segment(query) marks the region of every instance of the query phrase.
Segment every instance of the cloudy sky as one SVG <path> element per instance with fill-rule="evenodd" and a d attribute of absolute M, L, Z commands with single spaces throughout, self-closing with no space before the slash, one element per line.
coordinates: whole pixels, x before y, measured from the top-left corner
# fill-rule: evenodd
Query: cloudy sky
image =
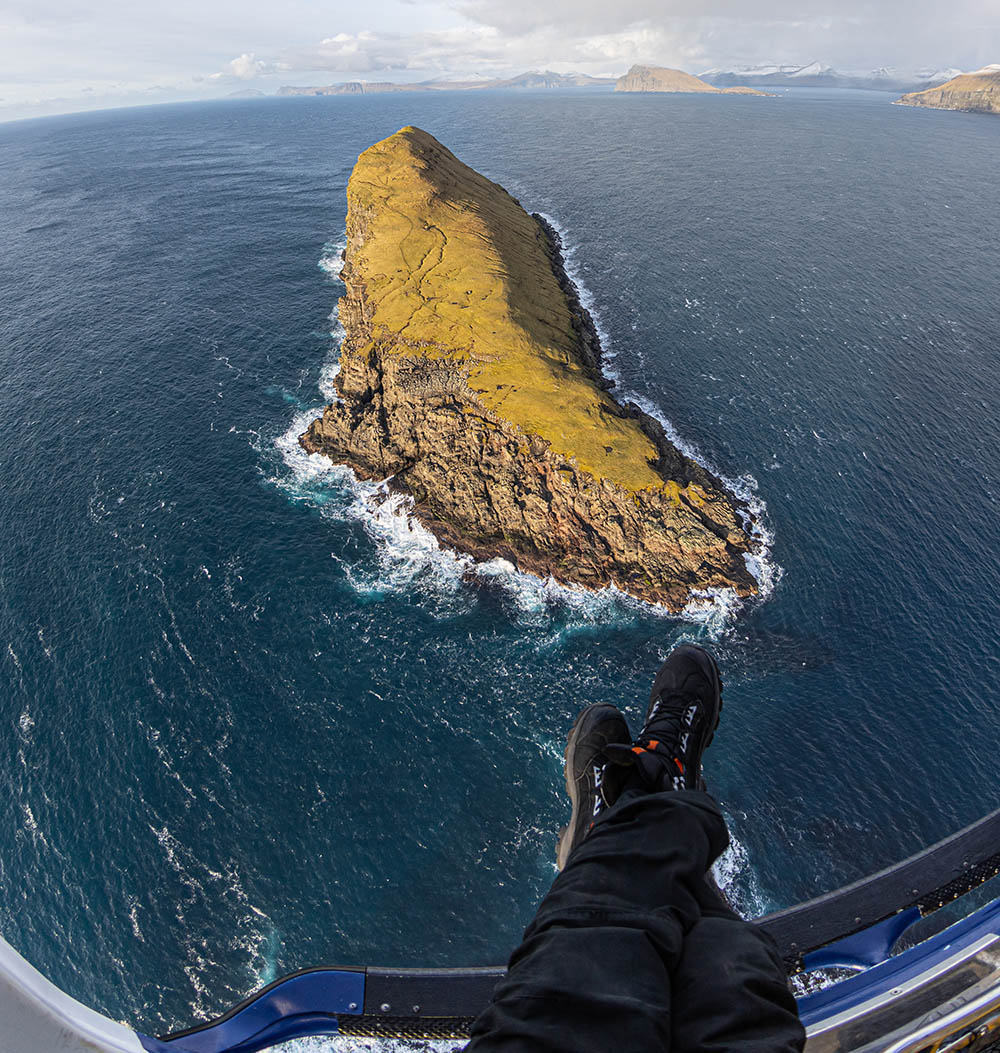
<path fill-rule="evenodd" d="M 1000 60 L 1000 0 L 597 0 L 369 0 L 351 3 L 335 0 L 0 0 L 0 118 L 122 104 L 220 96 L 247 88 L 271 92 L 284 83 L 315 84 L 354 79 L 407 81 L 435 76 L 504 75 L 535 68 L 619 74 L 636 61 L 674 66 L 697 72 L 716 66 L 820 61 L 842 69 L 953 67 L 971 70 Z"/>

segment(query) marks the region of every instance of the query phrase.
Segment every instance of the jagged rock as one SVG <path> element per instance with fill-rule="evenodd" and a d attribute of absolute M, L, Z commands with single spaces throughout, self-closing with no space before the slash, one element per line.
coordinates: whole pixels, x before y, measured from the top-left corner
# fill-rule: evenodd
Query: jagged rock
<path fill-rule="evenodd" d="M 390 486 L 413 496 L 416 516 L 446 545 L 480 559 L 503 557 L 522 570 L 595 589 L 612 583 L 631 594 L 679 610 L 696 589 L 728 586 L 745 596 L 757 590 L 743 558 L 754 546 L 743 525 L 747 510 L 716 478 L 671 445 L 657 423 L 634 407 L 616 403 L 600 370 L 601 344 L 564 271 L 557 236 L 539 216 L 529 216 L 505 190 L 463 164 L 427 132 L 406 128 L 362 153 L 348 184 L 347 247 L 342 275 L 347 291 L 338 308 L 345 333 L 337 382 L 338 397 L 299 439 L 304 448 L 349 465 L 364 479 L 391 479 Z"/>

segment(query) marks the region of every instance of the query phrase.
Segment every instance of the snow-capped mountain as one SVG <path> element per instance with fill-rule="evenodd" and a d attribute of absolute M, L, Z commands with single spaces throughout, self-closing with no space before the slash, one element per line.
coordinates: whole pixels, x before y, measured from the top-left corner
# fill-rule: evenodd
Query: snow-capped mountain
<path fill-rule="evenodd" d="M 728 69 L 714 68 L 699 74 L 702 78 L 719 87 L 739 85 L 764 86 L 864 88 L 897 92 L 919 91 L 945 83 L 961 71 L 953 69 L 930 69 L 908 70 L 884 67 L 869 71 L 838 71 L 829 65 L 818 62 L 812 62 L 803 66 L 770 64 Z"/>

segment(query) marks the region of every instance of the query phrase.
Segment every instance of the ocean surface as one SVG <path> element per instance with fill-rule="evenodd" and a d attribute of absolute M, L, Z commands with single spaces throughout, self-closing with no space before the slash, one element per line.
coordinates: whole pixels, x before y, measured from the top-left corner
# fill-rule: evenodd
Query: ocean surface
<path fill-rule="evenodd" d="M 722 664 L 727 706 L 705 770 L 735 836 L 722 876 L 743 912 L 757 915 L 830 889 L 907 855 L 999 805 L 1000 708 L 1000 340 L 1000 120 L 891 106 L 888 94 L 799 90 L 776 99 L 576 94 L 464 94 L 272 99 L 107 112 L 0 125 L 0 932 L 36 966 L 82 1001 L 154 1033 L 205 1019 L 282 973 L 313 964 L 463 965 L 503 962 L 553 877 L 556 831 L 569 815 L 560 770 L 566 731 L 583 704 L 611 700 L 638 726 L 653 672 L 676 640 L 707 640 Z M 296 447 L 296 437 L 329 397 L 337 362 L 337 256 L 343 243 L 346 181 L 360 150 L 408 123 L 420 125 L 564 231 L 572 270 L 597 318 L 620 390 L 668 419 L 683 443 L 758 502 L 767 531 L 763 600 L 740 606 L 719 597 L 678 619 L 612 594 L 583 594 L 452 558 L 407 519 L 405 506 Z"/>

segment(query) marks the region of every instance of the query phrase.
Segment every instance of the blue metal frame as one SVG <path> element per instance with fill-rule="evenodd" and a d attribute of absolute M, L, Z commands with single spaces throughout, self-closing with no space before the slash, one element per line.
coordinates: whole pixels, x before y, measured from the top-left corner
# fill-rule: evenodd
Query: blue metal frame
<path fill-rule="evenodd" d="M 366 978 L 364 970 L 314 969 L 278 981 L 211 1024 L 174 1035 L 165 1040 L 138 1034 L 140 1042 L 149 1053 L 251 1053 L 294 1038 L 338 1033 L 338 1016 L 363 1014 Z"/>
<path fill-rule="evenodd" d="M 886 959 L 857 975 L 838 982 L 823 990 L 801 997 L 797 1000 L 802 1022 L 806 1027 L 857 1006 L 870 999 L 882 995 L 916 977 L 938 962 L 959 952 L 987 935 L 1000 935 L 1000 898 L 932 937 L 892 957 Z"/>
<path fill-rule="evenodd" d="M 921 918 L 920 909 L 914 906 L 858 932 L 836 941 L 808 954 L 803 957 L 803 972 L 835 967 L 864 970 L 883 962 L 890 956 L 892 949 L 904 932 Z"/>

